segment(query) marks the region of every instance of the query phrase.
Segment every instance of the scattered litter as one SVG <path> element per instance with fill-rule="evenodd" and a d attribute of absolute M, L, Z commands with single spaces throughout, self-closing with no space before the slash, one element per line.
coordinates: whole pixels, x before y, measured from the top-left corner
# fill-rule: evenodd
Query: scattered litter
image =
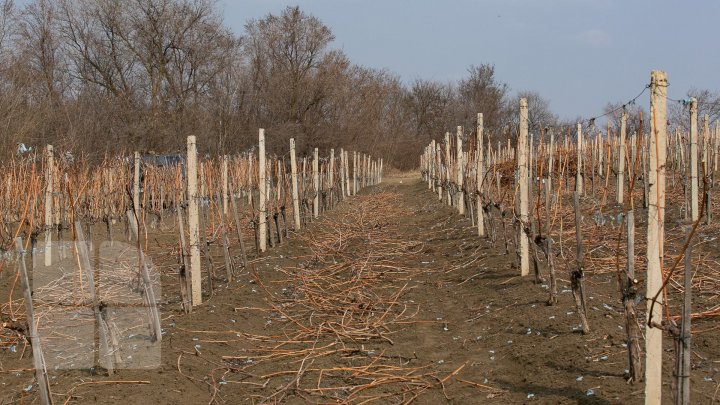
<path fill-rule="evenodd" d="M 527 399 L 533 399 L 535 396 L 535 394 L 531 393 L 530 393 L 527 395 Z"/>
<path fill-rule="evenodd" d="M 508 344 L 512 344 L 514 342 L 512 340 L 508 340 L 507 342 Z"/>
<path fill-rule="evenodd" d="M 594 394 L 594 393 L 593 389 L 588 389 L 585 394 L 587 395 L 585 396 L 593 396 Z"/>
<path fill-rule="evenodd" d="M 29 385 L 26 387 L 24 389 L 25 392 L 29 392 L 31 391 L 33 387 L 31 383 L 30 385 Z"/>
<path fill-rule="evenodd" d="M 581 382 L 579 381 L 583 381 L 583 376 L 580 376 L 576 378 L 576 381 Z"/>
<path fill-rule="evenodd" d="M 15 345 L 11 345 L 9 348 L 10 352 L 15 353 L 17 352 L 17 346 Z"/>
<path fill-rule="evenodd" d="M 609 305 L 604 303 L 603 306 L 606 309 L 610 311 L 615 311 L 615 309 Z"/>
<path fill-rule="evenodd" d="M 710 382 L 714 381 L 712 377 L 706 377 L 708 376 L 704 377 L 704 381 L 709 382 Z"/>
<path fill-rule="evenodd" d="M 531 328 L 528 328 L 526 334 L 527 335 L 531 335 L 532 333 L 532 332 Z"/>
<path fill-rule="evenodd" d="M 439 364 L 443 364 L 444 362 L 444 360 L 440 359 L 442 360 L 438 360 L 437 363 Z"/>
<path fill-rule="evenodd" d="M 603 361 L 608 360 L 608 356 L 606 355 L 604 355 L 599 358 L 599 359 Z"/>
<path fill-rule="evenodd" d="M 555 316 L 554 315 L 552 316 L 550 316 L 549 319 L 552 319 L 550 320 L 555 319 Z"/>

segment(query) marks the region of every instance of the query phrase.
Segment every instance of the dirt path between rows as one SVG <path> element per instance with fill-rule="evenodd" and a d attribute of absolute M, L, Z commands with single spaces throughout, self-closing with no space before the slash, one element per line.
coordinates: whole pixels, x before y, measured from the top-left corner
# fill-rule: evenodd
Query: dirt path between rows
<path fill-rule="evenodd" d="M 501 241 L 496 246 L 476 236 L 469 218 L 460 218 L 453 209 L 442 205 L 418 179 L 398 176 L 341 204 L 331 212 L 242 271 L 237 281 L 223 287 L 190 315 L 181 315 L 175 297 L 164 297 L 162 367 L 150 370 L 123 370 L 111 377 L 84 371 L 51 372 L 55 402 L 124 404 L 281 403 L 367 403 L 472 404 L 476 403 L 611 404 L 642 403 L 643 384 L 627 384 L 623 375 L 627 366 L 624 325 L 614 276 L 588 274 L 591 334 L 582 336 L 564 265 L 560 262 L 560 304 L 547 307 L 547 286 L 534 284 L 531 277 L 518 278 L 513 253 L 507 255 Z M 718 398 L 718 339 L 713 332 L 695 336 L 697 355 L 702 358 L 692 384 L 695 403 L 711 403 Z M 21 391 L 33 379 L 30 372 L 5 373 L 0 403 L 38 403 L 36 395 Z M 30 362 L 1 355 L 4 369 L 30 368 Z M 668 352 L 665 375 L 669 385 L 671 364 Z M 666 386 L 663 397 L 670 403 L 670 390 Z"/>

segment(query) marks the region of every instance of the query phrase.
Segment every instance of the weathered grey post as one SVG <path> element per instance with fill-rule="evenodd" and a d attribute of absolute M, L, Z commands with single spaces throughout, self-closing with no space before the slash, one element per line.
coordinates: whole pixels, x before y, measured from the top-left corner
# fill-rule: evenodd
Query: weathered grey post
<path fill-rule="evenodd" d="M 258 235 L 259 241 L 259 248 L 260 252 L 265 252 L 267 248 L 267 182 L 266 178 L 267 170 L 265 148 L 265 133 L 263 128 L 259 128 L 259 148 L 258 163 L 259 181 L 258 185 L 259 191 L 259 231 Z"/>
<path fill-rule="evenodd" d="M 136 234 L 139 238 L 139 222 L 141 217 L 140 210 L 140 163 L 141 165 L 140 153 L 136 151 L 134 154 L 134 166 L 133 189 L 133 213 L 135 228 L 138 232 Z"/>
<path fill-rule="evenodd" d="M 45 240 L 44 263 L 45 267 L 52 265 L 52 239 L 53 207 L 53 186 L 54 160 L 53 145 L 47 145 L 46 150 L 46 163 L 45 180 L 46 184 L 45 193 L 45 221 L 44 225 L 45 231 Z"/>
<path fill-rule="evenodd" d="M 577 153 L 576 160 L 577 158 L 576 177 L 576 187 L 575 191 L 580 195 L 584 195 L 583 172 L 583 158 L 582 154 L 584 149 L 583 147 L 582 124 L 577 122 Z"/>
<path fill-rule="evenodd" d="M 647 235 L 647 283 L 646 296 L 648 300 L 648 322 L 660 323 L 662 318 L 663 295 L 659 293 L 657 301 L 653 306 L 652 301 L 656 293 L 662 288 L 663 280 L 662 270 L 664 233 L 665 200 L 666 116 L 667 77 L 665 72 L 654 70 L 651 74 L 651 98 L 650 102 L 651 126 L 649 145 L 649 169 L 647 174 L 649 178 Z M 661 404 L 662 378 L 662 329 L 650 326 L 646 329 L 646 343 L 645 404 Z"/>
<path fill-rule="evenodd" d="M 314 152 L 313 167 L 312 165 L 313 175 L 314 196 L 313 203 L 313 217 L 317 219 L 319 216 L 319 199 L 320 189 L 319 166 L 319 153 L 318 148 L 314 148 Z"/>
<path fill-rule="evenodd" d="M 518 239 L 520 252 L 519 251 L 521 276 L 527 276 L 529 273 L 529 242 L 527 234 L 525 232 L 525 227 L 528 226 L 529 212 L 528 190 L 529 186 L 528 167 L 528 106 L 526 98 L 520 98 L 519 134 L 517 150 L 518 162 L 519 199 L 520 201 L 519 218 L 520 222 Z"/>
<path fill-rule="evenodd" d="M 624 200 L 624 179 L 625 157 L 626 129 L 627 117 L 627 113 L 624 108 L 621 114 L 621 118 L 620 137 L 618 149 L 618 169 L 617 184 L 616 188 L 617 192 L 617 204 L 623 204 Z"/>
<path fill-rule="evenodd" d="M 295 142 L 294 138 L 290 138 L 290 149 L 291 171 L 292 192 L 293 206 L 294 229 L 297 231 L 301 229 L 298 186 L 297 171 L 297 162 Z"/>
<path fill-rule="evenodd" d="M 340 153 L 340 160 L 339 179 L 341 187 L 341 195 L 343 200 L 344 200 L 346 196 L 345 173 L 346 172 L 345 165 L 345 153 L 343 148 L 341 148 Z"/>
<path fill-rule="evenodd" d="M 462 140 L 463 130 L 462 126 L 458 126 L 456 136 L 456 180 L 458 189 L 457 194 L 457 208 L 460 215 L 465 215 L 465 209 L 463 185 L 463 177 L 464 157 L 462 147 Z"/>
<path fill-rule="evenodd" d="M 447 203 L 450 207 L 452 204 L 452 197 L 451 193 L 450 184 L 452 181 L 452 174 L 451 156 L 450 133 L 446 131 L 445 138 L 445 147 L 446 179 L 446 189 Z"/>
<path fill-rule="evenodd" d="M 196 306 L 202 303 L 201 269 L 199 221 L 197 163 L 197 157 L 196 136 L 188 136 L 187 141 L 187 187 L 189 236 L 190 252 L 190 268 L 192 305 Z"/>
<path fill-rule="evenodd" d="M 351 196 L 350 178 L 349 163 L 349 151 L 345 151 L 344 173 L 346 186 L 346 190 L 347 196 Z"/>
<path fill-rule="evenodd" d="M 690 105 L 690 157 L 691 197 L 691 218 L 693 222 L 697 221 L 699 217 L 699 203 L 698 194 L 699 190 L 698 179 L 698 133 L 697 100 L 692 97 Z"/>
<path fill-rule="evenodd" d="M 328 176 L 328 180 L 329 184 L 328 187 L 329 205 L 332 209 L 334 202 L 333 194 L 335 190 L 334 184 L 335 186 L 335 178 L 334 174 L 335 170 L 335 153 L 334 149 L 331 149 L 330 154 L 330 160 Z"/>
<path fill-rule="evenodd" d="M 254 179 L 253 164 L 254 158 L 253 154 L 248 154 L 248 192 L 247 201 L 248 205 L 253 206 L 253 183 Z"/>
<path fill-rule="evenodd" d="M 484 161 L 483 140 L 483 134 L 484 126 L 482 113 L 477 113 L 477 120 L 476 143 L 477 153 L 476 176 L 477 199 L 476 210 L 478 235 L 481 237 L 485 236 L 483 209 L 482 186 L 485 177 L 484 169 L 485 165 Z"/>
<path fill-rule="evenodd" d="M 358 153 L 354 151 L 353 156 L 353 195 L 356 195 L 358 190 L 358 169 L 357 171 L 358 165 Z"/>
<path fill-rule="evenodd" d="M 435 153 L 437 169 L 436 173 L 437 179 L 437 188 L 438 200 L 442 202 L 442 184 L 443 174 L 441 156 L 441 151 L 440 144 L 436 142 L 436 153 Z"/>
<path fill-rule="evenodd" d="M 32 292 L 25 263 L 25 252 L 22 242 L 22 237 L 16 238 L 16 248 L 18 255 L 18 268 L 24 295 L 29 336 L 33 352 L 33 366 L 40 393 L 41 405 L 47 405 L 52 404 L 45 362 L 41 345 L 41 341 L 37 331 L 32 302 Z"/>
<path fill-rule="evenodd" d="M 223 154 L 222 165 L 222 171 L 221 175 L 222 187 L 222 202 L 223 216 L 226 217 L 228 213 L 228 201 L 229 203 L 228 194 L 228 156 Z"/>

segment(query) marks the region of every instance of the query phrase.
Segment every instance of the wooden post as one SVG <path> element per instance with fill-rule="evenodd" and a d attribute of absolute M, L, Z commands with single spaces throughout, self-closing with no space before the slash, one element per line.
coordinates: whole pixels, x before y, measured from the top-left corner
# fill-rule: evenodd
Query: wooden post
<path fill-rule="evenodd" d="M 446 183 L 446 189 L 447 205 L 452 206 L 452 198 L 450 186 L 452 182 L 452 177 L 451 173 L 452 168 L 451 157 L 450 133 L 446 131 L 445 138 L 445 161 Z"/>
<path fill-rule="evenodd" d="M 45 237 L 44 264 L 46 267 L 52 265 L 52 242 L 53 204 L 53 186 L 54 160 L 53 145 L 47 145 L 46 150 L 46 163 L 45 180 L 46 184 L 45 195 L 45 224 L 44 222 Z"/>
<path fill-rule="evenodd" d="M 222 187 L 222 208 L 223 216 L 227 218 L 228 212 L 228 201 L 229 203 L 228 196 L 228 156 L 223 154 L 222 163 L 222 171 L 221 175 Z"/>
<path fill-rule="evenodd" d="M 26 309 L 26 315 L 28 326 L 29 337 L 33 351 L 33 366 L 35 370 L 35 375 L 38 382 L 41 402 L 42 405 L 51 405 L 51 397 L 45 362 L 42 349 L 40 343 L 40 338 L 37 332 L 36 323 L 32 303 L 32 292 L 25 263 L 25 251 L 23 248 L 22 237 L 16 238 L 16 249 L 18 253 L 19 274 L 24 292 L 24 298 Z"/>
<path fill-rule="evenodd" d="M 335 153 L 334 149 L 331 149 L 330 154 L 330 161 L 328 173 L 328 189 L 329 207 L 332 208 L 334 204 L 333 194 L 335 190 L 335 178 L 334 174 L 335 170 Z"/>
<path fill-rule="evenodd" d="M 292 192 L 293 206 L 294 228 L 296 232 L 301 229 L 299 198 L 297 176 L 297 162 L 295 142 L 294 138 L 290 138 L 290 149 L 291 171 Z"/>
<path fill-rule="evenodd" d="M 582 127 L 582 123 L 577 123 L 577 153 L 576 160 L 577 158 L 576 175 L 576 186 L 575 191 L 580 195 L 584 194 L 584 184 L 583 174 L 584 174 L 582 169 L 583 165 L 583 156 L 582 156 L 584 148 L 583 146 Z"/>
<path fill-rule="evenodd" d="M 135 225 L 135 228 L 139 230 L 139 222 L 141 217 L 140 210 L 140 163 L 141 165 L 140 153 L 136 151 L 134 154 L 134 166 L 133 189 L 133 213 Z"/>
<path fill-rule="evenodd" d="M 684 287 L 680 335 L 676 345 L 678 345 L 676 374 L 677 378 L 677 396 L 674 404 L 685 405 L 690 405 L 690 384 L 691 362 L 691 339 L 692 341 L 691 329 L 692 280 L 693 276 L 692 261 L 692 243 L 688 243 L 685 253 L 684 270 Z M 692 226 L 686 227 L 686 239 L 690 237 Z"/>
<path fill-rule="evenodd" d="M 665 71 L 652 71 L 651 76 L 651 97 L 650 104 L 651 128 L 649 140 L 648 200 L 647 241 L 647 275 L 648 321 L 649 325 L 646 331 L 645 405 L 661 403 L 662 381 L 662 330 L 652 326 L 652 323 L 660 323 L 662 318 L 663 294 L 659 294 L 657 301 L 653 306 L 652 300 L 662 287 L 663 280 L 662 267 L 663 258 L 665 195 L 666 115 L 667 78 Z"/>
<path fill-rule="evenodd" d="M 458 126 L 456 136 L 456 180 L 458 189 L 457 194 L 457 208 L 460 215 L 464 215 L 465 213 L 464 195 L 463 184 L 464 161 L 464 157 L 462 147 L 462 140 L 463 130 L 462 126 Z"/>
<path fill-rule="evenodd" d="M 356 195 L 358 190 L 358 176 L 357 178 L 358 172 L 357 168 L 358 164 L 358 153 L 354 151 L 353 156 L 353 195 Z"/>
<path fill-rule="evenodd" d="M 443 189 L 442 184 L 443 174 L 441 156 L 441 150 L 439 142 L 436 145 L 436 154 L 435 152 L 437 171 L 436 170 L 437 183 L 437 188 L 438 200 L 442 202 L 442 193 Z"/>
<path fill-rule="evenodd" d="M 518 147 L 517 145 L 518 166 L 519 196 L 520 203 L 519 216 L 520 224 L 518 233 L 519 244 L 520 266 L 521 276 L 527 276 L 529 273 L 529 242 L 528 237 L 525 231 L 525 227 L 529 225 L 529 206 L 528 195 L 529 191 L 528 162 L 528 106 L 526 98 L 520 98 L 520 105 L 519 130 Z"/>
<path fill-rule="evenodd" d="M 253 206 L 253 189 L 254 175 L 253 166 L 254 158 L 253 154 L 248 154 L 248 174 L 247 197 L 247 201 L 248 205 Z"/>
<path fill-rule="evenodd" d="M 319 165 L 319 153 L 318 148 L 314 148 L 313 166 L 312 164 L 313 176 L 314 197 L 313 202 L 313 216 L 316 220 L 319 216 L 319 202 L 320 188 Z"/>
<path fill-rule="evenodd" d="M 340 153 L 340 163 L 339 174 L 339 180 L 341 187 L 341 194 L 342 200 L 344 200 L 346 196 L 345 169 L 345 153 L 343 148 L 341 148 Z"/>
<path fill-rule="evenodd" d="M 267 173 L 265 147 L 265 133 L 263 128 L 259 128 L 259 150 L 258 161 L 259 183 L 258 181 L 259 195 L 259 248 L 260 252 L 265 252 L 267 248 L 267 181 L 266 177 Z"/>
<path fill-rule="evenodd" d="M 347 196 L 351 196 L 350 176 L 349 165 L 349 151 L 345 151 L 344 173 L 346 186 L 346 190 Z"/>
<path fill-rule="evenodd" d="M 485 237 L 482 190 L 482 182 L 483 184 L 485 174 L 484 169 L 485 165 L 484 160 L 483 141 L 483 132 L 484 126 L 482 113 L 477 113 L 476 146 L 477 155 L 476 172 L 476 180 L 477 196 L 476 211 L 478 235 L 481 237 Z"/>
<path fill-rule="evenodd" d="M 694 223 L 699 217 L 699 202 L 698 195 L 699 191 L 698 178 L 698 133 L 697 100 L 692 97 L 690 105 L 690 168 L 691 190 L 691 218 Z"/>
<path fill-rule="evenodd" d="M 195 306 L 202 304 L 202 286 L 201 281 L 202 277 L 201 270 L 200 244 L 198 192 L 197 155 L 196 136 L 188 136 L 187 141 L 187 188 L 188 210 L 189 239 L 190 251 L 190 272 L 192 291 L 192 305 Z"/>
<path fill-rule="evenodd" d="M 550 216 L 553 192 L 552 191 L 552 179 L 554 163 L 554 133 L 552 129 L 549 129 L 549 137 L 550 137 L 548 149 L 548 164 L 545 176 L 543 180 L 545 184 L 543 189 L 545 194 L 545 237 L 547 238 L 546 253 L 551 252 L 552 246 L 550 241 L 551 239 L 550 233 L 551 223 Z M 548 265 L 553 263 L 548 257 Z M 557 302 L 556 295 L 554 297 L 554 302 Z M 551 284 L 551 289 L 556 287 Z M 550 302 L 553 302 L 552 294 Z M 554 272 L 554 268 L 550 270 Z"/>
<path fill-rule="evenodd" d="M 621 120 L 620 137 L 618 149 L 618 169 L 617 184 L 616 188 L 617 192 L 617 204 L 624 204 L 624 179 L 625 157 L 626 129 L 627 117 L 627 113 L 623 107 L 621 115 Z"/>

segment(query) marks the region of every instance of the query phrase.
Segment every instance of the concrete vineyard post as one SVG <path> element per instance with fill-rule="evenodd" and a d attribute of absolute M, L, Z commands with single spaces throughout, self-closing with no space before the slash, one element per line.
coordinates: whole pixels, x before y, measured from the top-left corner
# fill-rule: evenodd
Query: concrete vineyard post
<path fill-rule="evenodd" d="M 462 140 L 463 130 L 462 126 L 458 126 L 456 136 L 456 179 L 458 191 L 457 192 L 457 207 L 459 215 L 464 215 L 465 213 L 464 195 L 463 186 L 463 165 L 464 157 L 463 159 Z"/>
<path fill-rule="evenodd" d="M 694 223 L 699 217 L 699 205 L 698 194 L 699 190 L 698 177 L 698 133 L 697 100 L 692 97 L 690 105 L 690 167 L 691 189 L 691 218 Z"/>
<path fill-rule="evenodd" d="M 190 251 L 190 268 L 192 305 L 195 306 L 202 304 L 201 283 L 201 270 L 199 220 L 197 162 L 197 149 L 195 136 L 189 136 L 187 139 L 187 186 L 189 237 Z"/>
<path fill-rule="evenodd" d="M 263 128 L 259 128 L 259 143 L 258 166 L 259 179 L 258 183 L 259 195 L 259 231 L 258 235 L 259 243 L 259 249 L 261 253 L 266 251 L 267 247 L 267 188 L 266 177 L 267 171 L 265 149 L 265 132 Z"/>
<path fill-rule="evenodd" d="M 335 153 L 334 149 L 331 149 L 330 154 L 330 161 L 328 175 L 328 180 L 329 186 L 328 184 L 329 205 L 332 209 L 334 200 L 333 195 L 335 189 L 334 184 L 335 178 L 334 180 L 335 162 Z"/>
<path fill-rule="evenodd" d="M 46 163 L 45 180 L 46 184 L 45 193 L 45 224 L 45 240 L 44 263 L 45 267 L 52 265 L 52 237 L 53 209 L 53 184 L 54 162 L 54 154 L 52 145 L 46 145 Z"/>
<path fill-rule="evenodd" d="M 482 186 L 485 174 L 484 169 L 483 133 L 483 114 L 478 112 L 477 119 L 476 146 L 477 150 L 476 179 L 477 205 L 476 210 L 478 234 L 481 238 L 485 236 L 483 209 Z"/>
<path fill-rule="evenodd" d="M 651 74 L 650 127 L 649 148 L 648 152 L 649 158 L 648 182 L 649 186 L 648 196 L 647 245 L 647 274 L 648 322 L 661 323 L 663 295 L 658 295 L 657 303 L 653 306 L 652 299 L 662 286 L 663 280 L 662 270 L 664 233 L 665 189 L 666 125 L 667 125 L 666 114 L 667 78 L 665 72 L 654 70 Z M 662 378 L 662 329 L 650 326 L 646 329 L 646 343 L 645 404 L 661 404 Z"/>
<path fill-rule="evenodd" d="M 519 134 L 517 150 L 518 164 L 519 198 L 520 202 L 519 217 L 520 222 L 518 239 L 519 243 L 520 266 L 521 276 L 527 276 L 529 273 L 529 241 L 524 228 L 528 226 L 529 212 L 529 205 L 528 196 L 529 192 L 528 175 L 528 106 L 526 98 L 520 98 Z"/>
<path fill-rule="evenodd" d="M 297 172 L 297 162 L 295 142 L 294 138 L 290 138 L 290 150 L 291 172 L 292 191 L 293 207 L 293 212 L 294 226 L 296 231 L 301 229 L 300 213 L 299 200 L 298 185 Z"/>

